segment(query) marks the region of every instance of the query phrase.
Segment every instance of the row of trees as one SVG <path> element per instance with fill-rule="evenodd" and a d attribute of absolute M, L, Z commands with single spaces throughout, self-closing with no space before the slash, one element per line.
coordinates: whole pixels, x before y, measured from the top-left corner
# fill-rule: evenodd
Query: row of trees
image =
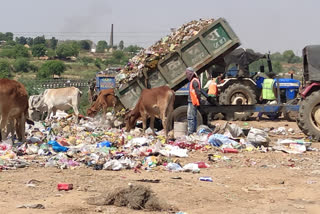
<path fill-rule="evenodd" d="M 66 70 L 66 66 L 63 61 L 55 60 L 51 60 L 44 63 L 39 67 L 29 62 L 26 58 L 20 58 L 16 60 L 11 64 L 9 60 L 4 59 L 0 59 L 0 78 L 11 78 L 13 72 L 28 72 L 30 71 L 37 72 L 37 77 L 41 79 L 43 79 L 51 77 L 54 75 L 60 75 Z"/>

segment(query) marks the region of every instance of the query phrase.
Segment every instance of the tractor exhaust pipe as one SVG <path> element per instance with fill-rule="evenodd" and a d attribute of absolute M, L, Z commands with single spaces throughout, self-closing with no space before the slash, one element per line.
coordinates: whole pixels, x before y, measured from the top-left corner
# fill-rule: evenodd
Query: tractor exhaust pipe
<path fill-rule="evenodd" d="M 270 51 L 267 55 L 267 60 L 269 72 L 273 72 L 272 63 L 271 62 L 270 55 Z"/>

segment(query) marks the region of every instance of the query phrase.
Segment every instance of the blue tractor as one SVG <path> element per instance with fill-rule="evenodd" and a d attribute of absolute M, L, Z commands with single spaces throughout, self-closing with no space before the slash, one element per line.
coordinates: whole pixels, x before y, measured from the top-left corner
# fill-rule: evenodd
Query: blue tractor
<path fill-rule="evenodd" d="M 249 49 L 238 48 L 223 58 L 225 62 L 213 68 L 213 72 L 224 72 L 224 79 L 218 86 L 219 92 L 218 103 L 221 105 L 248 105 L 261 104 L 260 98 L 262 90 L 262 83 L 265 78 L 269 78 L 268 74 L 272 72 L 272 65 L 269 54 L 266 55 L 255 52 Z M 298 94 L 300 86 L 300 81 L 292 78 L 275 78 L 275 84 L 279 89 L 278 104 L 296 104 L 299 102 L 296 98 Z M 260 66 L 260 72 L 249 72 L 249 65 L 258 60 L 262 60 L 266 58 L 267 60 L 268 68 L 269 72 L 265 72 L 264 66 Z M 253 114 L 249 112 L 235 112 L 224 116 L 229 120 L 247 120 Z M 284 117 L 289 120 L 295 120 L 296 113 L 290 112 L 285 112 Z M 282 112 L 268 113 L 267 116 L 273 116 L 277 113 L 276 117 L 280 116 Z"/>

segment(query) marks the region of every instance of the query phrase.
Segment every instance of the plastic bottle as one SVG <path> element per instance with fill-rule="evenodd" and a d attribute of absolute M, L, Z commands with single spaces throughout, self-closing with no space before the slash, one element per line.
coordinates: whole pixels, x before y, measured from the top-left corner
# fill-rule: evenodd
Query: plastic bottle
<path fill-rule="evenodd" d="M 66 191 L 74 189 L 73 188 L 73 184 L 61 183 L 60 182 L 57 186 L 57 188 L 59 191 L 64 190 Z"/>
<path fill-rule="evenodd" d="M 237 149 L 229 148 L 223 148 L 222 151 L 224 153 L 238 153 L 239 151 Z"/>

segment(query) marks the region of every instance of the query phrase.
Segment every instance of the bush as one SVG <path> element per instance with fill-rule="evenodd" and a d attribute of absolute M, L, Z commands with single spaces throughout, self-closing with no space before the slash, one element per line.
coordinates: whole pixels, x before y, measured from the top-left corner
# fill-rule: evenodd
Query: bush
<path fill-rule="evenodd" d="M 15 57 L 13 58 L 17 58 L 24 57 L 26 58 L 30 56 L 29 55 L 28 48 L 27 48 L 22 45 L 19 44 L 15 45 L 13 49 L 14 49 Z"/>
<path fill-rule="evenodd" d="M 85 57 L 80 58 L 80 60 L 83 64 L 83 65 L 87 66 L 89 63 L 93 63 L 94 61 L 94 59 L 93 58 L 84 56 Z"/>
<path fill-rule="evenodd" d="M 0 53 L 0 57 L 14 58 L 15 57 L 15 53 L 13 48 L 6 48 L 2 49 Z"/>
<path fill-rule="evenodd" d="M 18 79 L 18 82 L 22 83 L 25 87 L 27 91 L 29 96 L 33 95 L 37 95 L 41 93 L 41 89 L 35 87 L 38 80 L 33 79 L 29 79 L 21 77 L 21 78 Z"/>
<path fill-rule="evenodd" d="M 28 72 L 30 68 L 30 61 L 29 63 L 28 59 L 24 58 L 19 58 L 16 60 L 15 61 L 13 65 L 15 72 Z"/>
<path fill-rule="evenodd" d="M 79 52 L 79 44 L 78 46 L 77 42 L 66 42 L 59 45 L 58 46 L 56 51 L 57 57 L 61 59 L 65 59 L 72 56 L 78 56 Z"/>
<path fill-rule="evenodd" d="M 41 66 L 39 71 L 37 75 L 38 77 L 43 79 L 48 78 L 51 76 L 56 75 L 61 75 L 66 69 L 66 67 L 64 63 L 60 61 L 54 60 L 52 61 L 48 61 L 46 62 Z"/>
<path fill-rule="evenodd" d="M 98 41 L 96 49 L 96 52 L 100 53 L 104 53 L 105 49 L 109 48 L 108 47 L 108 45 L 106 41 L 102 40 L 100 41 Z"/>
<path fill-rule="evenodd" d="M 79 45 L 82 50 L 87 50 L 87 51 L 91 49 L 91 42 L 88 40 L 81 40 L 80 42 L 79 40 Z"/>
<path fill-rule="evenodd" d="M 53 58 L 57 55 L 56 54 L 55 50 L 51 49 L 48 49 L 46 55 L 51 59 L 55 59 Z"/>
<path fill-rule="evenodd" d="M 44 44 L 35 44 L 37 45 L 33 45 L 32 48 L 32 55 L 35 57 L 40 57 L 45 56 L 47 48 L 46 50 L 46 48 Z"/>
<path fill-rule="evenodd" d="M 102 60 L 100 58 L 96 58 L 95 62 L 94 63 L 97 68 L 101 69 Z"/>
<path fill-rule="evenodd" d="M 12 71 L 9 61 L 4 59 L 0 59 L 0 78 L 9 78 L 13 75 L 11 75 L 11 69 Z"/>

